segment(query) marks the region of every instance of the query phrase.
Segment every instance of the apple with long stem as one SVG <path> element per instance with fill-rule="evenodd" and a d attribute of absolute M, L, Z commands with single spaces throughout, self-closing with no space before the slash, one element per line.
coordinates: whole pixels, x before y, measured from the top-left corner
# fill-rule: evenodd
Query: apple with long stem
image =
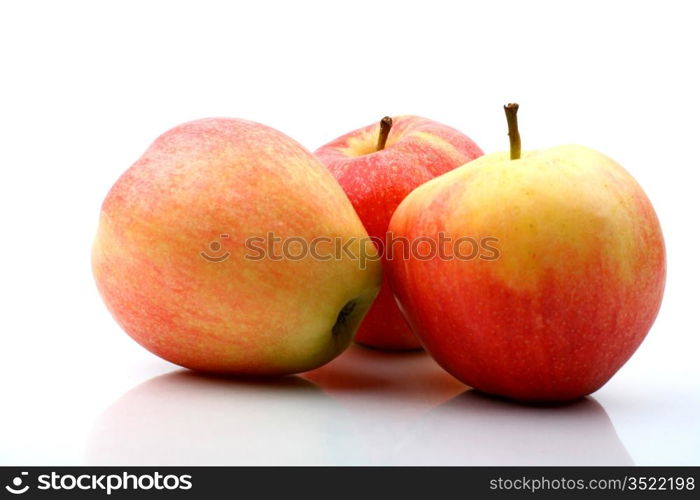
<path fill-rule="evenodd" d="M 399 205 L 390 223 L 390 232 L 409 241 L 422 237 L 438 238 L 438 232 L 454 241 L 464 236 L 475 238 L 496 237 L 499 259 L 465 258 L 455 245 L 446 244 L 444 259 L 420 260 L 397 251 L 387 267 L 389 281 L 411 326 L 432 356 L 449 372 L 468 385 L 485 392 L 520 400 L 537 401 L 571 400 L 593 392 L 607 382 L 633 354 L 651 328 L 661 304 L 666 269 L 664 244 L 660 225 L 650 201 L 634 178 L 613 160 L 584 146 L 566 145 L 540 151 L 521 152 L 516 116 L 518 105 L 506 105 L 511 151 L 487 155 L 418 187 Z"/>
<path fill-rule="evenodd" d="M 431 179 L 463 164 L 483 154 L 480 148 L 468 137 L 452 128 L 437 122 L 416 116 L 398 116 L 393 118 L 385 116 L 380 122 L 359 129 L 342 136 L 319 148 L 315 153 L 337 179 L 347 194 L 369 234 L 381 246 L 386 244 L 386 234 L 390 219 L 397 206 L 414 188 Z M 390 287 L 385 281 L 375 302 L 358 330 L 355 339 L 359 343 L 373 347 L 394 350 L 411 350 L 420 348 L 420 343 L 411 332 L 397 307 Z"/>

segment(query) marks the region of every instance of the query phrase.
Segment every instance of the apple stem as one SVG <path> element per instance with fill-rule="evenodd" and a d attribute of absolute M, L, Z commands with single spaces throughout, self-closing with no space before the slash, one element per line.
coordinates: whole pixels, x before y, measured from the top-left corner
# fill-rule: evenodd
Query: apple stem
<path fill-rule="evenodd" d="M 386 116 L 381 119 L 380 124 L 380 128 L 377 145 L 377 151 L 383 150 L 386 144 L 387 138 L 393 124 L 392 117 Z"/>
<path fill-rule="evenodd" d="M 516 103 L 510 103 L 504 106 L 508 127 L 508 132 L 510 143 L 510 160 L 516 160 L 521 158 L 521 142 L 517 120 L 517 113 L 520 106 Z"/>

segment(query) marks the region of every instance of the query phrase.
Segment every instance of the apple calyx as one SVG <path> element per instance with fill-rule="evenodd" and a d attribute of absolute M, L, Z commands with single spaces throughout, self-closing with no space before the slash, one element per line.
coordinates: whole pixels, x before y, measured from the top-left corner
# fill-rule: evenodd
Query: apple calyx
<path fill-rule="evenodd" d="M 516 160 L 521 158 L 521 142 L 517 120 L 517 113 L 520 106 L 516 103 L 509 103 L 504 106 L 508 127 L 508 133 L 510 144 L 510 160 Z"/>
<path fill-rule="evenodd" d="M 387 138 L 393 124 L 392 117 L 386 116 L 381 119 L 380 124 L 380 128 L 377 145 L 377 151 L 383 150 L 386 144 Z"/>

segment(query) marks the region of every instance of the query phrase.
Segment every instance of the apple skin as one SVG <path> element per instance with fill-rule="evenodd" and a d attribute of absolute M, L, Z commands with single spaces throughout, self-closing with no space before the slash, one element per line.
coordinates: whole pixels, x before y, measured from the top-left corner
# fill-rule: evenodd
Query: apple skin
<path fill-rule="evenodd" d="M 375 248 L 340 185 L 311 153 L 281 132 L 253 122 L 234 119 L 214 118 L 185 123 L 163 134 L 114 185 L 103 203 L 97 235 L 94 241 L 92 263 L 97 286 L 107 306 L 119 324 L 134 340 L 158 356 L 185 367 L 208 372 L 259 375 L 278 375 L 309 370 L 328 362 L 350 345 L 352 335 L 378 291 L 382 274 Z M 321 261 L 310 256 L 297 260 L 247 259 L 258 254 L 245 246 L 247 237 L 265 237 L 269 231 L 281 238 L 300 237 L 309 242 L 318 236 L 354 240 L 349 248 L 356 255 L 374 256 L 363 269 L 357 259 L 345 257 Z M 351 301 L 355 307 L 336 324 L 341 310 Z M 204 259 L 201 252 L 212 258 L 229 257 L 219 263 Z M 208 244 L 217 241 L 216 253 Z M 318 246 L 318 252 L 331 251 Z"/>
<path fill-rule="evenodd" d="M 395 117 L 384 149 L 376 151 L 380 124 L 369 125 L 342 136 L 319 148 L 315 153 L 337 179 L 347 194 L 370 236 L 386 243 L 386 234 L 392 214 L 401 201 L 414 189 L 425 182 L 482 155 L 482 151 L 470 138 L 450 127 L 422 117 L 406 115 Z M 378 296 L 355 336 L 357 342 L 372 347 L 391 350 L 413 350 L 421 348 L 420 342 L 412 333 L 396 304 L 392 291 L 385 279 Z"/>
<path fill-rule="evenodd" d="M 602 154 L 581 146 L 569 145 L 525 154 L 522 159 L 511 161 L 507 153 L 488 155 L 420 186 L 403 201 L 392 218 L 389 230 L 412 241 L 421 235 L 436 238 L 441 230 L 447 237 L 498 237 L 498 260 L 451 258 L 426 260 L 406 259 L 398 250 L 386 270 L 400 305 L 415 333 L 440 365 L 467 385 L 488 393 L 524 401 L 566 401 L 592 393 L 608 381 L 636 350 L 652 325 L 661 304 L 665 279 L 665 252 L 661 229 L 652 205 L 637 182 L 619 165 Z M 445 254 L 450 257 L 453 246 L 446 245 Z"/>

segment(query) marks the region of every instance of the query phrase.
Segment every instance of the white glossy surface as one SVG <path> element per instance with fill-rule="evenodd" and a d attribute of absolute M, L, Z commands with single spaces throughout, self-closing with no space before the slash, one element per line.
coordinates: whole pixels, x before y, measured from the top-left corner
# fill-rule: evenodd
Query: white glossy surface
<path fill-rule="evenodd" d="M 140 376 L 119 375 L 119 358 L 83 373 L 55 364 L 54 368 L 14 383 L 14 408 L 5 408 L 2 438 L 2 463 L 47 464 L 441 464 L 684 464 L 699 463 L 700 437 L 697 427 L 700 404 L 691 386 L 663 388 L 650 381 L 633 391 L 630 387 L 644 379 L 643 374 L 625 376 L 624 371 L 596 395 L 569 405 L 549 407 L 525 406 L 486 397 L 461 385 L 422 353 L 386 354 L 355 346 L 331 364 L 302 376 L 272 381 L 241 380 L 211 377 L 175 368 L 137 356 L 128 372 L 141 372 Z M 125 382 L 133 378 L 133 388 Z"/>
<path fill-rule="evenodd" d="M 698 318 L 698 187 L 700 183 L 696 97 L 700 82 L 696 61 L 700 37 L 691 3 L 559 2 L 356 2 L 246 2 L 86 2 L 4 3 L 0 7 L 0 111 L 0 389 L 0 464 L 202 464 L 206 463 L 419 464 L 700 464 L 700 322 Z M 489 152 L 507 147 L 502 103 L 518 100 L 524 149 L 576 142 L 598 149 L 621 162 L 647 191 L 661 219 L 670 258 L 667 291 L 659 318 L 642 347 L 610 383 L 587 400 L 559 408 L 528 408 L 469 393 L 423 354 L 391 355 L 355 348 L 317 372 L 269 384 L 207 378 L 181 370 L 145 352 L 120 331 L 96 293 L 88 262 L 100 204 L 110 186 L 158 134 L 178 123 L 205 116 L 240 116 L 273 125 L 311 148 L 387 114 L 421 114 L 463 130 Z"/>

